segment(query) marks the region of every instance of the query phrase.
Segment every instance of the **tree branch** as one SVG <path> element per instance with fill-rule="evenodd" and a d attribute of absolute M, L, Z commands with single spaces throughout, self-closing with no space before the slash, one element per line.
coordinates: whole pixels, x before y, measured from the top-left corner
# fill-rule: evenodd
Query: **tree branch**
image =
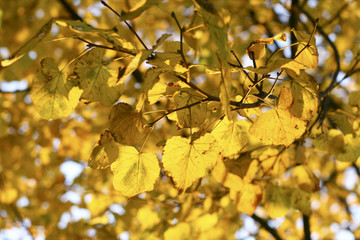
<path fill-rule="evenodd" d="M 65 1 L 67 0 L 58 0 L 58 1 L 66 10 L 70 15 L 72 19 L 77 20 L 83 21 L 83 20 L 72 7 L 68 2 Z"/>
<path fill-rule="evenodd" d="M 272 228 L 268 225 L 267 221 L 266 221 L 263 219 L 259 217 L 255 214 L 254 213 L 251 217 L 257 222 L 266 230 L 277 240 L 281 240 L 281 238 L 278 234 L 276 230 L 277 229 Z"/>
<path fill-rule="evenodd" d="M 310 226 L 309 221 L 309 216 L 305 215 L 304 213 L 303 215 L 303 222 L 304 236 L 304 240 L 311 240 Z"/>

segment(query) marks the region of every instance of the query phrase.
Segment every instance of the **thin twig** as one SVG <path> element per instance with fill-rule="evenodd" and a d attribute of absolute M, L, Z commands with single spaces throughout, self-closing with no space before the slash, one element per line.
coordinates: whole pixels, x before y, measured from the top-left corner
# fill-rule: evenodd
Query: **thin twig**
<path fill-rule="evenodd" d="M 183 61 L 186 68 L 189 69 L 189 66 L 186 60 L 183 50 L 183 29 L 178 21 L 178 20 L 174 12 L 172 12 L 171 15 L 172 19 L 173 17 L 179 29 L 180 33 L 180 53 Z"/>
<path fill-rule="evenodd" d="M 133 33 L 143 46 L 147 51 L 148 49 L 147 47 L 140 37 L 132 27 L 126 20 L 123 20 L 124 22 Z M 119 17 L 120 21 L 121 19 L 121 15 L 118 13 L 104 1 L 102 0 L 101 1 L 101 3 L 108 8 L 115 14 Z"/>
<path fill-rule="evenodd" d="M 270 227 L 268 223 L 263 219 L 259 217 L 255 214 L 254 213 L 251 217 L 257 222 L 266 230 L 277 240 L 281 240 L 281 238 L 277 232 L 276 229 Z"/>
<path fill-rule="evenodd" d="M 60 3 L 67 11 L 71 16 L 72 19 L 77 20 L 83 21 L 83 20 L 76 12 L 69 3 L 65 0 L 58 0 Z"/>

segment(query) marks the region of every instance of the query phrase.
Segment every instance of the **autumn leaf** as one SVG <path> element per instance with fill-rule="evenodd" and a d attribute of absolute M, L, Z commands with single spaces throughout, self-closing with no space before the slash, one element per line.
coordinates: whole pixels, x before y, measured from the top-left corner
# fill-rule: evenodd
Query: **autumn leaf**
<path fill-rule="evenodd" d="M 238 211 L 244 213 L 251 215 L 255 212 L 256 208 L 261 201 L 262 197 L 262 190 L 260 186 L 256 184 L 248 183 L 245 182 L 242 186 L 241 190 L 239 191 L 235 191 L 234 189 L 230 188 L 230 197 L 233 201 L 236 206 Z"/>
<path fill-rule="evenodd" d="M 289 146 L 298 138 L 302 136 L 306 129 L 306 122 L 294 116 L 287 110 L 275 108 L 266 112 L 258 118 L 256 120 L 251 126 L 248 132 L 253 135 L 259 139 L 265 144 L 282 145 Z"/>
<path fill-rule="evenodd" d="M 149 8 L 162 2 L 162 0 L 146 0 L 144 1 L 139 1 L 131 8 L 129 12 L 122 11 L 121 14 L 121 21 L 133 19 L 139 16 L 146 10 Z"/>
<path fill-rule="evenodd" d="M 269 44 L 273 44 L 275 39 L 276 40 L 286 41 L 286 34 L 284 33 L 279 33 L 274 36 L 269 38 L 263 38 L 257 39 L 251 42 L 249 47 L 246 50 L 246 52 L 250 59 L 258 60 L 264 56 L 266 52 L 266 45 Z"/>
<path fill-rule="evenodd" d="M 52 18 L 50 21 L 45 24 L 37 34 L 33 37 L 25 44 L 14 54 L 8 59 L 2 60 L 0 62 L 0 69 L 3 68 L 7 67 L 14 63 L 21 58 L 27 53 L 37 46 L 36 45 L 43 41 L 47 36 L 50 33 L 52 26 L 54 20 Z"/>
<path fill-rule="evenodd" d="M 82 98 L 90 102 L 99 102 L 105 106 L 109 106 L 116 102 L 119 98 L 123 89 L 123 85 L 122 82 L 117 83 L 117 74 L 113 71 L 106 68 L 103 64 L 102 60 L 105 54 L 105 50 L 101 48 L 94 48 L 88 52 L 83 56 L 77 60 L 75 67 L 75 72 L 79 77 L 80 86 L 84 91 L 82 95 Z"/>
<path fill-rule="evenodd" d="M 67 75 L 63 72 L 59 70 L 53 58 L 46 58 L 41 61 L 41 69 L 36 73 L 30 93 L 31 98 L 37 110 L 42 118 L 50 120 L 57 119 L 69 116 L 73 111 L 77 105 L 82 91 L 78 87 L 75 82 L 71 80 L 67 80 Z"/>
<path fill-rule="evenodd" d="M 174 94 L 175 109 L 181 109 L 174 112 L 168 115 L 169 119 L 176 122 L 178 126 L 182 128 L 191 127 L 191 128 L 201 126 L 204 122 L 206 118 L 206 113 L 207 111 L 206 104 L 201 102 L 204 97 L 192 89 L 188 88 L 184 88 Z M 192 107 L 186 107 L 190 105 Z M 192 106 L 192 104 L 196 104 Z"/>
<path fill-rule="evenodd" d="M 162 159 L 164 169 L 173 180 L 177 188 L 185 190 L 195 181 L 202 177 L 206 176 L 208 173 L 214 166 L 219 155 L 219 151 L 214 146 L 214 138 L 209 134 L 205 134 L 205 135 L 194 141 L 193 142 L 189 139 L 178 136 L 173 137 L 166 142 Z"/>
<path fill-rule="evenodd" d="M 248 132 L 250 125 L 246 120 L 230 121 L 226 119 L 228 118 L 224 118 L 215 128 L 211 133 L 217 141 L 222 149 L 222 156 L 227 157 L 237 154 L 243 150 L 246 146 L 248 142 Z"/>
<path fill-rule="evenodd" d="M 265 193 L 263 201 L 264 203 L 264 207 L 266 211 L 270 218 L 274 218 L 283 217 L 289 210 L 291 206 L 291 200 L 289 194 L 289 189 L 285 187 L 275 185 L 271 183 L 270 183 L 268 184 L 267 184 L 264 191 Z"/>
<path fill-rule="evenodd" d="M 109 129 L 116 142 L 123 144 L 130 145 L 137 145 L 141 143 L 146 135 L 149 129 L 145 128 L 146 120 L 143 118 L 141 113 L 135 111 L 131 105 L 124 103 L 117 103 L 112 109 L 110 113 L 109 120 Z"/>
<path fill-rule="evenodd" d="M 295 56 L 297 56 L 296 61 L 301 63 L 308 69 L 314 69 L 318 64 L 318 55 L 317 48 L 315 42 L 315 36 L 311 36 L 310 34 L 303 33 L 299 31 L 292 29 L 292 31 L 299 43 Z"/>
<path fill-rule="evenodd" d="M 304 71 L 301 71 L 299 75 L 297 75 L 292 71 L 286 71 L 288 75 L 292 78 L 291 85 L 291 91 L 293 100 L 293 104 L 291 105 L 290 110 L 291 114 L 304 120 L 309 120 L 317 112 L 318 106 L 318 85 L 312 76 L 311 76 Z"/>
<path fill-rule="evenodd" d="M 111 169 L 114 174 L 113 185 L 116 190 L 121 192 L 125 197 L 131 197 L 143 192 L 153 190 L 155 182 L 159 176 L 160 170 L 159 163 L 157 157 L 155 153 L 139 153 L 137 149 L 131 146 L 119 146 L 119 157 L 116 161 L 111 164 Z"/>
<path fill-rule="evenodd" d="M 109 130 L 107 130 L 102 134 L 101 134 L 99 142 L 97 144 L 92 151 L 92 152 L 89 159 L 88 164 L 91 168 L 97 169 L 101 169 L 109 167 L 119 156 L 119 145 L 116 143 Z"/>
<path fill-rule="evenodd" d="M 169 82 L 165 82 L 160 80 L 160 81 L 153 86 L 153 88 L 148 91 L 148 98 L 149 104 L 153 104 L 160 100 L 161 98 L 166 97 L 170 97 L 176 93 L 174 92 L 180 91 L 181 86 L 177 83 Z"/>

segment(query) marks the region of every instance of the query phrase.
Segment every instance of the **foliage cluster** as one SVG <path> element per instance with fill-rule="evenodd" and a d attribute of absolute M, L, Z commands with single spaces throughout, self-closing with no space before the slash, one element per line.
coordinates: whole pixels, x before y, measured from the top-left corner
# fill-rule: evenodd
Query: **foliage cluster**
<path fill-rule="evenodd" d="M 137 1 L 116 0 L 110 1 L 41 1 L 4 2 L 0 4 L 1 34 L 10 36 L 1 39 L 0 55 L 7 49 L 15 53 L 0 61 L 1 83 L 22 79 L 28 87 L 11 91 L 1 88 L 0 143 L 0 214 L 5 220 L 0 223 L 1 230 L 20 222 L 32 237 L 44 234 L 51 239 L 93 238 L 110 239 L 128 234 L 135 239 L 229 239 L 253 234 L 260 238 L 331 238 L 339 232 L 334 227 L 351 230 L 355 237 L 360 237 L 359 223 L 353 219 L 359 206 L 359 187 L 357 182 L 346 182 L 346 177 L 359 178 L 360 134 L 360 98 L 358 29 L 354 24 L 360 19 L 359 2 L 343 1 L 339 8 L 334 9 L 333 1 L 316 2 L 295 0 L 291 1 L 174 1 L 149 0 Z M 251 217 L 259 226 L 254 232 L 245 228 L 246 222 Z M 24 14 L 24 19 L 15 21 L 11 19 Z"/>

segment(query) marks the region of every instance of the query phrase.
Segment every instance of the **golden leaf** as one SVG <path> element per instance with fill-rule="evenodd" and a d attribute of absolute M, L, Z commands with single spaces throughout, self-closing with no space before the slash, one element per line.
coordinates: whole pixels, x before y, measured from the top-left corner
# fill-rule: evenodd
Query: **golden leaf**
<path fill-rule="evenodd" d="M 173 180 L 177 188 L 186 190 L 192 183 L 202 177 L 206 176 L 214 166 L 219 155 L 219 151 L 214 146 L 214 138 L 209 134 L 205 134 L 205 135 L 194 141 L 178 136 L 173 137 L 166 142 L 162 159 L 164 169 Z"/>
<path fill-rule="evenodd" d="M 119 146 L 119 157 L 116 161 L 111 164 L 111 169 L 114 174 L 113 183 L 114 188 L 122 193 L 125 197 L 131 197 L 140 193 L 153 190 L 156 181 L 159 176 L 160 170 L 159 163 L 157 157 L 155 153 L 139 153 L 137 149 L 131 146 Z"/>
<path fill-rule="evenodd" d="M 293 143 L 296 139 L 302 136 L 306 129 L 306 122 L 290 114 L 291 113 L 287 110 L 275 108 L 266 112 L 262 115 L 254 122 L 250 128 L 249 133 L 260 139 L 264 144 L 283 145 L 287 147 Z"/>

